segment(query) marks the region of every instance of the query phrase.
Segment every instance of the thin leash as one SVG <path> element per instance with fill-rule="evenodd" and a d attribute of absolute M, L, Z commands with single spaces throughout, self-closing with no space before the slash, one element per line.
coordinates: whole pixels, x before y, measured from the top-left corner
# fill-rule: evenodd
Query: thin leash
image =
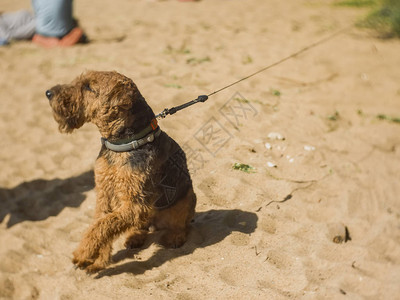
<path fill-rule="evenodd" d="M 165 109 L 160 113 L 155 116 L 158 119 L 162 119 L 169 115 L 175 114 L 178 111 L 200 102 L 205 102 L 209 97 L 218 93 L 233 86 L 258 74 L 276 66 L 299 55 L 303 53 L 332 39 L 352 27 L 354 25 L 350 25 L 344 28 L 343 28 L 324 38 L 309 45 L 290 55 L 285 57 L 280 60 L 273 63 L 251 74 L 238 80 L 215 91 L 207 95 L 200 95 L 195 99 L 181 105 L 174 107 Z"/>

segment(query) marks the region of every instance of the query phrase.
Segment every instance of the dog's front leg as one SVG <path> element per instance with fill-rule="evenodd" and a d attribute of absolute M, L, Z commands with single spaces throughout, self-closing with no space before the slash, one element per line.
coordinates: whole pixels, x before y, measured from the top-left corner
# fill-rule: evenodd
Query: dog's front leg
<path fill-rule="evenodd" d="M 90 227 L 84 236 L 78 248 L 73 252 L 73 263 L 80 268 L 85 269 L 89 272 L 94 272 L 105 267 L 107 265 L 109 258 L 109 254 L 111 251 L 111 245 L 114 239 L 129 228 L 137 224 L 139 219 L 139 211 L 137 211 L 131 201 L 127 200 L 118 209 L 103 216 L 96 220 Z"/>

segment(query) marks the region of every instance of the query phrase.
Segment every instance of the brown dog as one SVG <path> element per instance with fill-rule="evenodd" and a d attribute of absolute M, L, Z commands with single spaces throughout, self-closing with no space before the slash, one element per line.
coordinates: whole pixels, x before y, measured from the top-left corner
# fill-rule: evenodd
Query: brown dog
<path fill-rule="evenodd" d="M 102 146 L 95 165 L 95 178 L 97 197 L 95 220 L 84 236 L 79 246 L 73 253 L 73 264 L 89 272 L 96 272 L 106 267 L 110 261 L 113 240 L 125 231 L 127 235 L 125 246 L 129 248 L 141 247 L 144 243 L 150 226 L 164 231 L 160 243 L 167 247 L 179 247 L 186 242 L 190 222 L 194 215 L 196 199 L 187 167 L 185 154 L 177 143 L 158 127 L 154 114 L 132 80 L 116 72 L 101 72 L 89 71 L 80 76 L 70 84 L 57 85 L 45 92 L 53 111 L 54 118 L 58 122 L 60 131 L 69 133 L 88 122 L 94 123 L 98 128 L 102 136 Z"/>

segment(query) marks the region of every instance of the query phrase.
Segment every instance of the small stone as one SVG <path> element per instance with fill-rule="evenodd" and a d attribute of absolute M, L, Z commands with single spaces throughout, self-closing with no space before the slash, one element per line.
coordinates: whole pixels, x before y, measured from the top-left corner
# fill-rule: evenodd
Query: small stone
<path fill-rule="evenodd" d="M 365 73 L 361 73 L 361 75 L 360 76 L 363 81 L 368 81 L 369 80 L 369 76 Z"/>
<path fill-rule="evenodd" d="M 331 239 L 334 243 L 339 244 L 346 242 L 350 240 L 351 240 L 349 232 L 347 226 L 346 226 L 342 223 L 330 223 L 332 224 L 328 224 L 328 238 Z"/>
<path fill-rule="evenodd" d="M 315 147 L 314 146 L 306 145 L 304 146 L 304 150 L 309 151 L 314 151 L 315 149 Z"/>
<path fill-rule="evenodd" d="M 285 137 L 281 134 L 277 132 L 271 132 L 268 134 L 268 138 L 272 140 L 285 140 Z"/>
<path fill-rule="evenodd" d="M 338 244 L 343 243 L 344 239 L 345 238 L 341 235 L 338 235 L 333 238 L 333 242 Z"/>

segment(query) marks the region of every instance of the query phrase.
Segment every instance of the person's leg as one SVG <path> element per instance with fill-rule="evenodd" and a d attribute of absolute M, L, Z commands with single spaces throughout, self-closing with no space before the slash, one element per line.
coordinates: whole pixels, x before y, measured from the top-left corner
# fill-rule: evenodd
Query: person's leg
<path fill-rule="evenodd" d="M 33 37 L 32 42 L 46 48 L 52 48 L 58 46 L 60 41 L 58 38 L 54 37 L 47 37 L 37 34 L 36 33 Z"/>
<path fill-rule="evenodd" d="M 1 45 L 5 45 L 8 43 L 9 35 L 8 28 L 6 24 L 3 19 L 4 19 L 4 14 L 1 13 L 0 16 L 0 47 Z"/>
<path fill-rule="evenodd" d="M 83 31 L 81 28 L 77 27 L 75 27 L 66 35 L 60 40 L 59 45 L 59 46 L 66 47 L 71 46 L 79 42 L 81 39 L 83 35 Z"/>
<path fill-rule="evenodd" d="M 5 13 L 0 16 L 0 37 L 8 40 L 15 39 L 31 39 L 35 31 L 35 20 L 33 15 L 28 11 L 22 10 L 15 12 L 9 13 Z"/>

